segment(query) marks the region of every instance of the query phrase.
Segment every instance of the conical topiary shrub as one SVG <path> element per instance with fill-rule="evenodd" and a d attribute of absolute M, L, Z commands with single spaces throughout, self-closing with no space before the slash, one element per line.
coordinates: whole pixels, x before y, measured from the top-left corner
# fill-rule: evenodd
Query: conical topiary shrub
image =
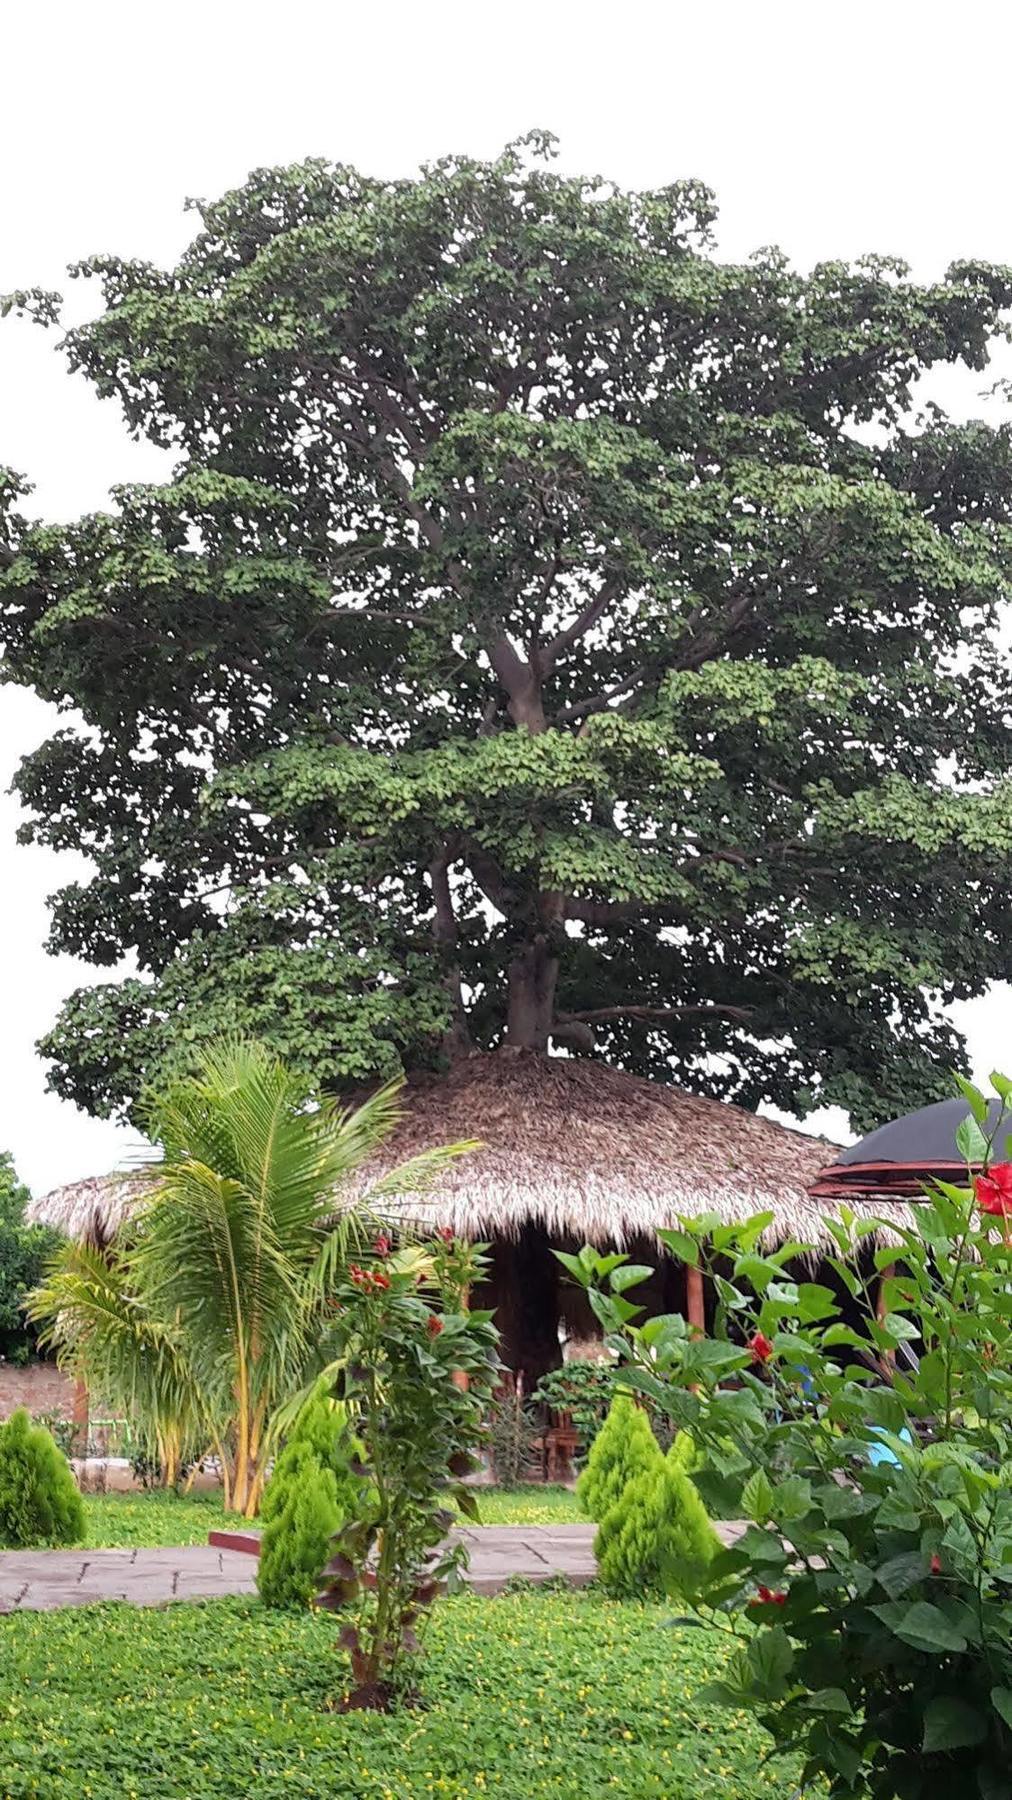
<path fill-rule="evenodd" d="M 273 1608 L 304 1608 L 313 1599 L 330 1547 L 330 1539 L 347 1518 L 362 1485 L 347 1467 L 357 1448 L 348 1431 L 346 1410 L 330 1398 L 326 1381 L 320 1381 L 301 1410 L 286 1443 L 276 1461 L 264 1493 L 261 1515 L 264 1522 L 256 1580 L 261 1601 Z"/>
<path fill-rule="evenodd" d="M 614 1597 L 666 1594 L 671 1597 L 692 1595 L 720 1543 L 686 1469 L 686 1456 L 692 1453 L 692 1443 L 681 1434 L 659 1465 L 633 1477 L 602 1519 L 594 1544 L 601 1584 Z"/>
<path fill-rule="evenodd" d="M 17 1409 L 0 1428 L 0 1546 L 10 1548 L 58 1547 L 77 1543 L 84 1537 L 85 1517 L 82 1500 L 69 1465 L 48 1431 L 32 1423 L 25 1409 Z"/>
<path fill-rule="evenodd" d="M 692 1597 L 721 1544 L 689 1471 L 697 1464 L 695 1445 L 687 1434 L 679 1434 L 685 1440 L 680 1452 L 680 1439 L 676 1438 L 666 1459 L 662 1477 L 662 1518 L 657 1559 L 662 1590 L 669 1596 Z"/>
<path fill-rule="evenodd" d="M 339 1504 L 337 1479 L 332 1469 L 323 1467 L 309 1444 L 296 1445 L 286 1471 L 283 1501 L 277 1505 L 263 1529 L 257 1575 L 258 1594 L 263 1603 L 272 1608 L 306 1608 L 313 1598 L 330 1551 L 330 1541 L 345 1517 Z"/>
<path fill-rule="evenodd" d="M 576 1490 L 578 1505 L 585 1515 L 600 1524 L 610 1509 L 620 1498 L 626 1485 L 635 1477 L 647 1472 L 659 1472 L 664 1460 L 646 1414 L 627 1393 L 618 1392 L 613 1399 L 607 1416 L 591 1448 L 586 1465 L 578 1480 Z"/>

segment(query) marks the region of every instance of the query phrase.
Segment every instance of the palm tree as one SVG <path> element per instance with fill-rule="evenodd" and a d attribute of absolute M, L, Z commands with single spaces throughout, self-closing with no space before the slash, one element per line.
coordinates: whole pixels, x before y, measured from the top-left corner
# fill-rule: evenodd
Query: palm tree
<path fill-rule="evenodd" d="M 385 1087 L 353 1112 L 316 1097 L 309 1083 L 258 1042 L 227 1038 L 206 1049 L 199 1072 L 149 1096 L 144 1109 L 148 1133 L 161 1150 L 150 1193 L 131 1221 L 129 1239 L 106 1252 L 86 1246 L 67 1245 L 29 1307 L 63 1364 L 140 1420 L 169 1469 L 189 1450 L 216 1451 L 222 1463 L 226 1506 L 249 1517 L 256 1513 L 281 1408 L 328 1362 L 333 1321 L 328 1297 L 348 1255 L 376 1225 L 383 1194 L 420 1187 L 460 1145 L 416 1159 L 388 1177 L 358 1206 L 345 1199 L 350 1176 L 390 1131 L 397 1116 L 397 1083 Z"/>

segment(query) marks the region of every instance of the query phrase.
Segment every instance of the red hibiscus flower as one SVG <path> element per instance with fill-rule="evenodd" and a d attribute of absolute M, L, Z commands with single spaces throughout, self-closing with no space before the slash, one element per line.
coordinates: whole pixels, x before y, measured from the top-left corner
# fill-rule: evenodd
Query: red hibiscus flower
<path fill-rule="evenodd" d="M 759 1585 L 755 1598 L 748 1603 L 752 1606 L 768 1605 L 784 1606 L 787 1602 L 787 1593 L 782 1590 L 772 1590 L 764 1585 Z"/>
<path fill-rule="evenodd" d="M 982 1213 L 1004 1217 L 1012 1213 L 1012 1163 L 996 1164 L 985 1173 L 978 1175 L 974 1182 L 976 1202 Z"/>
<path fill-rule="evenodd" d="M 454 1240 L 454 1231 L 449 1227 L 445 1226 L 438 1229 L 438 1236 L 444 1243 L 451 1244 Z"/>
<path fill-rule="evenodd" d="M 382 1233 L 377 1236 L 374 1245 L 374 1249 L 376 1254 L 381 1257 L 385 1257 L 389 1254 L 392 1247 L 392 1240 L 387 1234 Z"/>
<path fill-rule="evenodd" d="M 390 1279 L 386 1274 L 380 1271 L 373 1271 L 371 1278 L 372 1287 L 376 1289 L 386 1290 L 390 1288 Z"/>
<path fill-rule="evenodd" d="M 774 1346 L 771 1340 L 761 1331 L 757 1331 L 749 1341 L 748 1346 L 755 1360 L 761 1363 L 767 1363 L 773 1355 Z"/>
<path fill-rule="evenodd" d="M 444 1328 L 442 1320 L 435 1315 L 429 1315 L 427 1322 L 427 1330 L 430 1336 L 434 1338 L 441 1334 Z"/>

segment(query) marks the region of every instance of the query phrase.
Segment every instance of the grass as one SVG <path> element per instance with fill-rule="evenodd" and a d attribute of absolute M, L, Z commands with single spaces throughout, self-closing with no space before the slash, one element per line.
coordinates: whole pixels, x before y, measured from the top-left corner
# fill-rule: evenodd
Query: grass
<path fill-rule="evenodd" d="M 87 1542 L 91 1547 L 178 1546 L 206 1542 L 209 1531 L 221 1527 L 233 1529 L 242 1522 L 225 1513 L 215 1495 L 179 1496 L 162 1492 L 85 1496 Z M 560 1487 L 532 1486 L 509 1492 L 495 1489 L 479 1489 L 478 1500 L 483 1524 L 549 1524 L 578 1518 L 573 1491 Z"/>
<path fill-rule="evenodd" d="M 547 1591 L 537 1596 L 463 1597 L 441 1603 L 432 1616 L 422 1682 L 426 1708 L 390 1716 L 336 1714 L 327 1708 L 346 1680 L 332 1619 L 271 1613 L 248 1599 L 133 1610 L 122 1605 L 0 1618 L 0 1797 L 11 1800 L 280 1800 L 285 1795 L 342 1800 L 641 1800 L 788 1800 L 791 1771 L 758 1766 L 766 1739 L 746 1715 L 698 1706 L 693 1696 L 724 1660 L 723 1641 L 702 1630 L 666 1627 L 662 1608 Z"/>

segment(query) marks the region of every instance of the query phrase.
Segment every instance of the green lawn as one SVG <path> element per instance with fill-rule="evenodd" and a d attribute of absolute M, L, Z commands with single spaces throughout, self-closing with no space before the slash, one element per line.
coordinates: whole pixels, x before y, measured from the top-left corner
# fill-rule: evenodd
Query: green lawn
<path fill-rule="evenodd" d="M 246 1599 L 147 1610 L 109 1607 L 0 1618 L 0 1795 L 7 1800 L 311 1800 L 633 1800 L 786 1800 L 794 1788 L 788 1771 L 759 1768 L 764 1737 L 745 1715 L 698 1706 L 692 1696 L 723 1660 L 723 1642 L 704 1631 L 666 1627 L 662 1608 L 610 1602 L 594 1595 L 550 1593 L 447 1600 L 433 1612 L 423 1684 L 426 1708 L 391 1716 L 341 1716 L 325 1708 L 343 1686 L 344 1664 L 332 1619 L 271 1614 Z"/>
<path fill-rule="evenodd" d="M 94 1547 L 175 1546 L 206 1542 L 208 1531 L 222 1526 L 234 1528 L 240 1521 L 224 1513 L 216 1496 L 178 1496 L 159 1493 L 86 1496 L 87 1543 Z M 483 1524 L 537 1524 L 571 1520 L 579 1517 L 572 1491 L 560 1487 L 532 1486 L 512 1492 L 493 1489 L 476 1490 Z"/>

